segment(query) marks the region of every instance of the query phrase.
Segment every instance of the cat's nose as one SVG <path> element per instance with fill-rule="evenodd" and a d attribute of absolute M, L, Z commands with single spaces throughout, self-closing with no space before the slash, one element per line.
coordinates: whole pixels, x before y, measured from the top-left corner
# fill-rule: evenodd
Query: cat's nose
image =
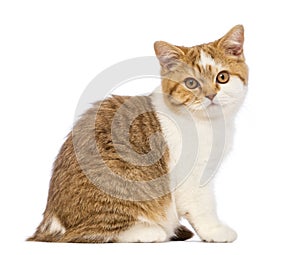
<path fill-rule="evenodd" d="M 210 99 L 212 102 L 214 98 L 217 94 L 210 94 L 212 95 L 207 95 L 206 98 Z"/>

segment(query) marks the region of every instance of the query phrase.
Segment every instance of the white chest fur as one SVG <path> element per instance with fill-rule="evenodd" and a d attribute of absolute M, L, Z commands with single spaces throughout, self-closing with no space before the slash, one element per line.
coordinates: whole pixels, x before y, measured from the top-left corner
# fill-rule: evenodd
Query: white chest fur
<path fill-rule="evenodd" d="M 172 207 L 176 209 L 176 214 L 180 217 L 186 213 L 185 207 L 185 203 L 189 201 L 192 193 L 199 188 L 204 187 L 210 182 L 216 173 L 224 157 L 230 149 L 232 143 L 233 131 L 232 118 L 226 117 L 226 114 L 221 114 L 219 118 L 214 117 L 210 118 L 207 114 L 195 113 L 197 112 L 187 114 L 187 109 L 180 113 L 180 111 L 174 114 L 173 110 L 167 107 L 162 99 L 162 95 L 159 91 L 152 95 L 154 107 L 156 108 L 157 114 L 160 122 L 164 137 L 169 149 L 170 158 L 169 167 L 170 165 L 171 189 L 173 192 L 173 203 Z"/>
<path fill-rule="evenodd" d="M 165 208 L 167 217 L 158 222 L 153 222 L 146 218 L 141 217 L 136 225 L 119 235 L 119 241 L 131 242 L 138 240 L 145 242 L 160 241 L 165 241 L 174 235 L 175 230 L 179 224 L 179 220 L 182 216 L 187 219 L 201 238 L 207 241 L 230 242 L 236 239 L 236 233 L 219 221 L 215 211 L 215 205 L 212 189 L 211 180 L 218 169 L 221 162 L 231 146 L 232 136 L 232 116 L 226 118 L 226 112 L 221 114 L 215 114 L 218 106 L 213 106 L 212 109 L 213 114 L 208 116 L 200 111 L 191 111 L 186 108 L 182 107 L 173 108 L 168 105 L 160 89 L 158 89 L 151 96 L 153 105 L 157 114 L 162 130 L 164 138 L 168 146 L 170 159 L 169 165 L 170 169 L 170 188 L 172 192 L 172 202 Z"/>
<path fill-rule="evenodd" d="M 190 112 L 187 108 L 179 109 L 171 109 L 164 102 L 160 93 L 156 93 L 152 95 L 153 101 L 163 133 L 164 138 L 168 145 L 170 156 L 170 161 L 169 163 L 172 183 L 170 188 L 174 189 L 183 183 L 192 175 L 192 178 L 198 182 L 199 186 L 204 185 L 213 177 L 225 155 L 226 155 L 232 144 L 233 130 L 232 117 L 228 118 L 225 114 L 221 114 L 217 117 L 213 116 L 211 117 L 208 112 L 203 113 L 199 112 Z"/>

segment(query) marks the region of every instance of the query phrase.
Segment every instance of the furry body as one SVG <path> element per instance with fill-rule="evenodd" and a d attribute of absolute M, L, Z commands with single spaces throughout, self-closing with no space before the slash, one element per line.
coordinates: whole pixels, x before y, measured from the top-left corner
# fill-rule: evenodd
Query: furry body
<path fill-rule="evenodd" d="M 50 185 L 47 205 L 43 220 L 35 233 L 29 240 L 57 242 L 162 242 L 170 240 L 185 240 L 193 235 L 188 229 L 180 225 L 180 219 L 185 216 L 202 240 L 210 242 L 233 242 L 237 236 L 235 232 L 219 220 L 216 213 L 212 177 L 231 147 L 233 136 L 234 118 L 244 99 L 247 89 L 248 70 L 243 55 L 243 26 L 236 26 L 220 39 L 214 42 L 188 48 L 176 46 L 163 42 L 155 42 L 156 54 L 161 64 L 162 86 L 148 96 L 127 97 L 113 96 L 97 103 L 83 115 L 67 138 L 56 159 Z M 182 160 L 183 141 L 189 133 L 189 128 L 195 131 L 193 139 L 197 141 L 197 150 L 192 145 L 184 150 L 186 163 L 192 161 L 193 166 L 174 170 Z M 182 135 L 176 125 L 176 120 L 188 130 Z M 168 117 L 175 116 L 175 123 Z"/>

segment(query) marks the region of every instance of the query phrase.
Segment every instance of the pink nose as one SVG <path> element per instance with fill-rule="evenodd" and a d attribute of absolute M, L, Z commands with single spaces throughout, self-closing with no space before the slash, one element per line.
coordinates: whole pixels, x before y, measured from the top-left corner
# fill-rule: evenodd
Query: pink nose
<path fill-rule="evenodd" d="M 207 95 L 206 98 L 210 99 L 212 102 L 213 100 L 216 95 L 217 94 L 210 94 L 212 95 Z"/>

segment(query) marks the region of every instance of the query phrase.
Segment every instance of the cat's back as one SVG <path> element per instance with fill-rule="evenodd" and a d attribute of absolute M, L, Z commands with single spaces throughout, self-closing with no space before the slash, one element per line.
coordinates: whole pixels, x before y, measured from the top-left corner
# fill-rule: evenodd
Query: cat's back
<path fill-rule="evenodd" d="M 76 236 L 82 236 L 83 233 L 91 235 L 95 232 L 98 237 L 94 237 L 94 242 L 102 242 L 113 241 L 118 234 L 131 226 L 141 218 L 157 221 L 163 218 L 171 199 L 168 182 L 168 150 L 164 145 L 164 141 L 161 136 L 156 135 L 161 133 L 161 127 L 149 97 L 145 96 L 128 97 L 118 96 L 113 96 L 102 101 L 95 103 L 78 121 L 68 136 L 60 151 L 54 164 L 53 174 L 50 184 L 47 206 L 44 215 L 44 219 L 34 236 L 30 240 L 71 242 L 78 241 Z"/>
<path fill-rule="evenodd" d="M 150 97 L 144 96 L 117 96 L 115 95 L 103 101 L 95 103 L 91 109 L 86 112 L 74 127 L 72 135 L 74 149 L 79 163 L 83 171 L 94 168 L 94 164 L 104 165 L 111 171 L 127 179 L 135 181 L 143 181 L 155 179 L 167 173 L 168 150 L 163 139 L 162 134 L 161 126 L 151 100 Z M 87 161 L 86 157 L 93 159 L 91 164 L 91 160 Z M 153 166 L 153 172 L 149 171 Z"/>

